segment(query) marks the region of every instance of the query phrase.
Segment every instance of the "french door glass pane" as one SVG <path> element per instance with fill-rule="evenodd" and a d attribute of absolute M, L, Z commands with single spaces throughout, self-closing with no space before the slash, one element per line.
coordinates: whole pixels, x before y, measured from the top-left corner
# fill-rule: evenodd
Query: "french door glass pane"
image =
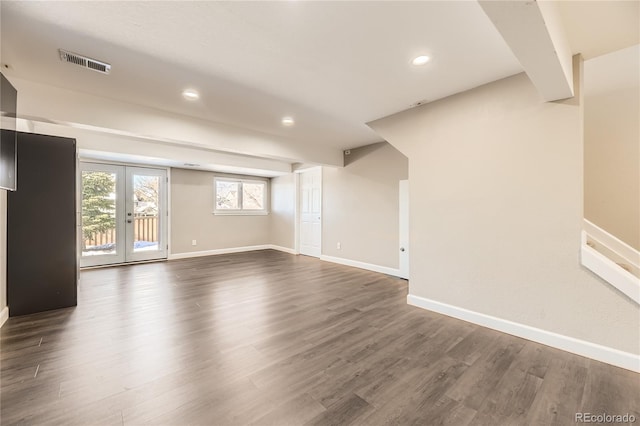
<path fill-rule="evenodd" d="M 109 254 L 116 254 L 116 173 L 101 171 L 82 171 L 82 256 L 89 256 Z"/>
<path fill-rule="evenodd" d="M 133 226 L 134 232 L 133 251 L 136 252 L 159 250 L 159 211 L 160 201 L 159 197 L 160 177 L 156 176 L 138 175 L 133 175 L 133 198 L 134 210 L 133 214 L 134 218 Z"/>

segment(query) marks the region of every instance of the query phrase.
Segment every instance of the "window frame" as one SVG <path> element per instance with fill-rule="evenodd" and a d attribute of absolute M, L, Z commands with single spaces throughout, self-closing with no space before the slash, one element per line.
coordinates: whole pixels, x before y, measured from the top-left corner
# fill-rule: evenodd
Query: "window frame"
<path fill-rule="evenodd" d="M 213 215 L 269 215 L 269 180 L 220 176 L 215 176 L 213 187 L 214 204 Z M 219 181 L 239 184 L 238 199 L 239 209 L 219 209 L 217 206 L 217 187 Z M 243 184 L 259 184 L 263 185 L 264 190 L 263 209 L 243 209 Z"/>

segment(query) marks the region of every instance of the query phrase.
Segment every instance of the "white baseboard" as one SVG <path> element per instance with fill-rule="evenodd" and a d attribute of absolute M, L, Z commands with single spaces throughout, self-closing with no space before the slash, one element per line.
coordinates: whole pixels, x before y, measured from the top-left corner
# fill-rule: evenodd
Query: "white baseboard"
<path fill-rule="evenodd" d="M 207 256 L 226 254 L 244 252 L 260 250 L 264 250 L 272 248 L 270 245 L 257 245 L 255 246 L 248 246 L 218 249 L 202 251 L 191 252 L 170 254 L 168 257 L 169 260 L 173 260 L 189 258 Z"/>
<path fill-rule="evenodd" d="M 409 294 L 407 298 L 408 304 L 469 322 L 519 337 L 569 352 L 626 369 L 636 372 L 640 372 L 640 356 L 601 345 L 544 330 L 484 314 L 425 298 Z"/>
<path fill-rule="evenodd" d="M 293 249 L 272 244 L 262 245 L 238 247 L 201 251 L 170 254 L 167 260 L 173 260 L 233 253 L 272 249 L 294 255 L 300 254 Z M 401 272 L 397 269 L 346 259 L 329 256 L 321 255 L 321 260 L 372 271 L 399 277 Z"/>
<path fill-rule="evenodd" d="M 9 310 L 8 306 L 5 306 L 0 313 L 0 328 L 4 325 L 7 320 L 9 316 Z"/>
<path fill-rule="evenodd" d="M 348 259 L 335 257 L 331 256 L 321 255 L 320 259 L 324 261 L 335 263 L 343 265 L 349 266 L 381 273 L 398 277 L 402 277 L 401 276 L 399 269 L 392 268 Z"/>
<path fill-rule="evenodd" d="M 268 248 L 275 250 L 281 251 L 287 253 L 295 255 L 300 254 L 297 252 L 293 249 L 281 246 L 275 245 L 268 245 Z"/>
<path fill-rule="evenodd" d="M 261 245 L 237 247 L 202 251 L 191 252 L 170 254 L 167 260 L 173 260 L 206 256 L 226 254 L 271 249 L 293 254 L 298 254 L 292 249 L 275 245 L 267 244 L 265 245 Z"/>

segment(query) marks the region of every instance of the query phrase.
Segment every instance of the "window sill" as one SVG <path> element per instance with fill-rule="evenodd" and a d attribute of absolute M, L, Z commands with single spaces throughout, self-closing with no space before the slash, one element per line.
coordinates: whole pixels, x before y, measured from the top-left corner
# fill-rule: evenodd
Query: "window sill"
<path fill-rule="evenodd" d="M 212 212 L 214 215 L 227 216 L 264 216 L 269 214 L 269 212 L 267 211 L 249 211 L 251 210 L 245 211 L 236 210 L 226 211 L 221 211 L 217 210 Z"/>

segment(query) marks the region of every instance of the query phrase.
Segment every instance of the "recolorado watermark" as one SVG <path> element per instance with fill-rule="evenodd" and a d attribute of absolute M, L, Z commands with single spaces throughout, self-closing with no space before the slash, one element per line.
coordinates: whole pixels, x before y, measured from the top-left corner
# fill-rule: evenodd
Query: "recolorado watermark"
<path fill-rule="evenodd" d="M 636 422 L 636 415 L 627 413 L 625 414 L 612 414 L 602 413 L 598 414 L 592 413 L 575 413 L 575 423 L 597 423 L 604 424 L 608 423 L 615 424 L 631 424 Z"/>

